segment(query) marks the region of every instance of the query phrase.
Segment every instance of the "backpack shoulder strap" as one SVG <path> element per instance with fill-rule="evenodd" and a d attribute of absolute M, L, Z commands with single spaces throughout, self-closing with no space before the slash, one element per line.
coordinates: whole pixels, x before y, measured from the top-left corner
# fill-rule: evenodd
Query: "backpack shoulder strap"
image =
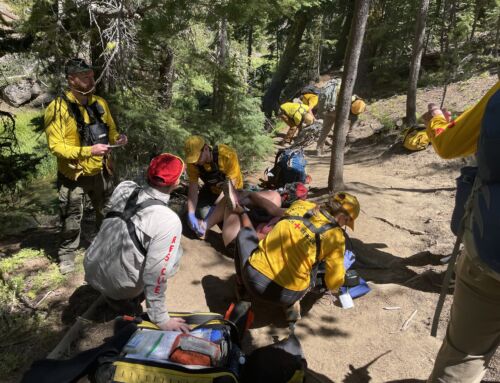
<path fill-rule="evenodd" d="M 100 123 L 104 123 L 103 119 L 102 117 L 104 113 L 104 109 L 100 103 L 96 100 L 95 101 L 95 102 L 90 105 L 86 105 L 85 107 L 90 118 L 95 121 L 99 121 Z"/>
<path fill-rule="evenodd" d="M 80 109 L 77 103 L 73 102 L 70 101 L 64 93 L 63 93 L 61 97 L 61 98 L 66 104 L 67 105 L 69 114 L 76 120 L 78 132 L 81 134 L 81 132 L 85 124 L 85 121 Z"/>
<path fill-rule="evenodd" d="M 123 212 L 112 211 L 107 214 L 105 218 L 119 218 L 123 220 L 126 224 L 128 233 L 135 247 L 140 251 L 143 256 L 146 256 L 147 252 L 143 245 L 139 240 L 136 233 L 135 226 L 131 219 L 135 215 L 140 211 L 150 206 L 158 205 L 161 206 L 167 206 L 167 204 L 159 200 L 155 199 L 149 199 L 139 204 L 137 204 L 138 195 L 142 188 L 138 186 L 134 190 L 129 197 L 127 201 Z"/>
<path fill-rule="evenodd" d="M 338 223 L 327 213 L 327 218 L 331 221 L 326 224 L 319 227 L 314 226 L 310 220 L 310 219 L 314 214 L 313 209 L 306 212 L 303 216 L 286 216 L 282 217 L 282 220 L 298 220 L 302 222 L 310 231 L 314 233 L 315 237 L 316 249 L 316 262 L 319 262 L 319 258 L 321 253 L 321 234 L 329 230 L 339 227 Z M 324 216 L 326 212 L 321 209 L 320 208 L 320 211 Z"/>
<path fill-rule="evenodd" d="M 215 171 L 219 170 L 219 162 L 218 164 L 219 157 L 219 149 L 218 145 L 215 145 L 212 150 L 213 164 L 212 169 Z"/>

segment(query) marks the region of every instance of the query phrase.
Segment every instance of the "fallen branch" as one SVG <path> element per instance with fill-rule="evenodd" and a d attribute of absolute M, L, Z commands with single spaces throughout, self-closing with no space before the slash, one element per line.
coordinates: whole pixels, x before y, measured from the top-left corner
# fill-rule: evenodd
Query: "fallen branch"
<path fill-rule="evenodd" d="M 418 312 L 417 308 L 411 315 L 403 324 L 400 330 L 400 331 L 404 331 L 408 328 L 410 323 L 413 319 L 417 313 Z"/>
<path fill-rule="evenodd" d="M 0 9 L 0 13 L 1 15 L 6 17 L 10 19 L 13 21 L 19 20 L 19 17 L 15 14 L 5 9 Z M 6 22 L 8 21 L 6 20 L 5 20 Z"/>
<path fill-rule="evenodd" d="M 395 224 L 384 218 L 380 217 L 372 217 L 379 220 L 395 228 L 409 232 L 410 234 L 417 235 L 426 235 L 427 233 L 420 231 L 407 228 L 404 227 L 397 224 Z"/>
<path fill-rule="evenodd" d="M 34 306 L 36 308 L 51 294 L 55 291 L 53 290 L 51 290 L 47 292 Z"/>
<path fill-rule="evenodd" d="M 70 348 L 71 344 L 75 341 L 79 334 L 84 324 L 84 323 L 88 323 L 89 319 L 93 314 L 96 308 L 104 301 L 104 297 L 101 295 L 98 299 L 94 301 L 92 305 L 88 308 L 82 316 L 78 317 L 72 327 L 68 330 L 64 336 L 58 344 L 47 357 L 47 359 L 58 359 L 62 357 Z"/>

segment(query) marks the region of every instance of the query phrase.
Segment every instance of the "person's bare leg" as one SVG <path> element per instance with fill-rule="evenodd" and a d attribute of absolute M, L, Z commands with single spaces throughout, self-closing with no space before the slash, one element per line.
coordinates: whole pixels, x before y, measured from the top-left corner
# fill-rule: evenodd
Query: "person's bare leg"
<path fill-rule="evenodd" d="M 227 246 L 235 239 L 239 232 L 242 226 L 241 225 L 240 215 L 238 213 L 232 212 L 231 213 L 227 208 L 224 215 L 224 220 L 223 224 L 222 235 L 223 241 L 225 246 Z M 248 218 L 246 214 L 244 215 Z"/>
<path fill-rule="evenodd" d="M 206 231 L 207 231 L 214 226 L 224 220 L 224 214 L 226 203 L 224 198 L 220 199 L 216 204 L 214 209 L 208 217 L 206 223 Z"/>
<path fill-rule="evenodd" d="M 281 217 L 283 214 L 284 209 L 280 209 L 281 202 L 281 198 L 278 192 L 270 190 L 269 191 L 255 192 L 251 192 L 245 195 L 242 199 L 242 205 L 247 204 L 256 207 L 262 207 L 269 215 Z M 233 211 L 225 210 L 224 221 L 222 234 L 225 247 L 234 240 L 242 227 L 253 227 L 249 218 L 240 205 Z"/>
<path fill-rule="evenodd" d="M 258 192 L 248 194 L 249 205 L 262 208 L 270 215 L 280 217 L 284 214 L 283 213 L 284 209 L 281 208 L 281 197 L 279 193 L 273 190 L 269 190 Z"/>

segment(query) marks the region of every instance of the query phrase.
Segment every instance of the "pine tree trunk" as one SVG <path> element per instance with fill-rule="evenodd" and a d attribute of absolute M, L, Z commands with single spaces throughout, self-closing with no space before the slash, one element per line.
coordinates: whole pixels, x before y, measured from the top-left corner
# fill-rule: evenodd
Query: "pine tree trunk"
<path fill-rule="evenodd" d="M 479 13 L 479 8 L 478 1 L 476 1 L 475 4 L 475 8 L 474 17 L 471 29 L 470 35 L 468 36 L 468 40 L 471 41 L 473 40 L 475 32 L 477 25 Z"/>
<path fill-rule="evenodd" d="M 415 29 L 415 36 L 413 44 L 413 49 L 412 58 L 410 66 L 409 86 L 408 87 L 406 107 L 406 123 L 408 126 L 412 126 L 416 125 L 416 100 L 417 86 L 424 43 L 426 22 L 429 5 L 429 0 L 421 0 L 419 11 L 417 17 Z"/>
<path fill-rule="evenodd" d="M 63 34 L 64 30 L 63 26 L 64 8 L 64 0 L 57 0 L 57 11 L 56 34 L 56 43 L 55 41 L 56 51 L 55 64 L 56 68 L 57 76 L 56 86 L 58 91 L 62 88 L 62 84 L 63 62 L 64 58 L 62 56 L 63 52 L 62 45 Z"/>
<path fill-rule="evenodd" d="M 334 67 L 340 67 L 345 56 L 347 46 L 348 42 L 349 32 L 354 12 L 354 2 L 351 0 L 344 0 L 344 5 L 345 13 L 341 29 L 335 48 L 335 54 L 333 58 L 334 63 Z"/>
<path fill-rule="evenodd" d="M 161 58 L 160 57 L 161 62 L 159 70 L 159 82 L 160 86 L 159 95 L 159 100 L 163 107 L 166 109 L 170 108 L 172 103 L 173 90 L 174 70 L 175 66 L 174 65 L 175 58 L 174 53 L 172 48 L 168 46 L 162 47 Z"/>
<path fill-rule="evenodd" d="M 98 79 L 102 72 L 103 62 L 101 54 L 102 54 L 102 48 L 100 36 L 99 32 L 93 24 L 92 29 L 90 36 L 90 56 L 91 64 L 93 67 L 95 78 Z M 102 89 L 102 82 L 96 85 L 98 91 Z"/>
<path fill-rule="evenodd" d="M 307 77 L 309 79 L 314 79 L 314 81 L 318 81 L 320 76 L 321 51 L 323 36 L 322 32 L 323 28 L 323 15 L 319 15 L 316 19 L 311 27 L 312 38 L 311 39 L 311 43 L 313 46 L 313 51 L 314 53 L 311 58 L 311 62 L 310 73 Z"/>
<path fill-rule="evenodd" d="M 227 69 L 227 59 L 229 51 L 227 29 L 227 20 L 224 19 L 220 21 L 217 39 L 217 64 L 216 73 L 214 78 L 212 108 L 212 115 L 218 118 L 222 118 L 224 114 L 225 100 L 225 84 L 221 73 Z"/>
<path fill-rule="evenodd" d="M 263 110 L 267 118 L 271 117 L 274 110 L 278 109 L 279 99 L 280 95 L 293 63 L 298 53 L 303 34 L 305 30 L 308 19 L 308 14 L 303 12 L 298 12 L 295 16 L 284 50 L 281 55 L 277 68 L 272 78 L 271 83 L 263 98 Z"/>
<path fill-rule="evenodd" d="M 253 25 L 250 25 L 248 30 L 247 49 L 247 70 L 248 76 L 249 78 L 252 72 L 252 65 L 253 45 L 253 35 L 254 29 Z"/>
<path fill-rule="evenodd" d="M 497 20 L 496 33 L 494 51 L 494 57 L 497 58 L 499 57 L 500 36 L 500 13 Z M 500 72 L 498 72 L 498 76 L 500 79 Z"/>
<path fill-rule="evenodd" d="M 347 133 L 349 128 L 348 117 L 349 117 L 352 93 L 356 79 L 359 60 L 362 46 L 369 12 L 370 0 L 355 0 L 354 15 L 350 30 L 349 38 L 344 65 L 345 69 L 343 75 L 337 106 L 334 130 L 334 137 L 332 149 L 331 163 L 328 181 L 328 187 L 330 191 L 335 191 L 344 188 L 343 174 L 344 160 L 344 151 Z"/>

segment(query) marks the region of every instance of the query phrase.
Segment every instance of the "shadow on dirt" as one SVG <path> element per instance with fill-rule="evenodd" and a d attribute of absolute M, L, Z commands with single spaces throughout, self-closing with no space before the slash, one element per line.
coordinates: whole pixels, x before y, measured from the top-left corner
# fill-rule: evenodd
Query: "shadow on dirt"
<path fill-rule="evenodd" d="M 234 277 L 224 280 L 218 277 L 212 275 L 208 275 L 202 278 L 201 283 L 205 293 L 205 298 L 210 311 L 224 315 L 232 302 L 236 302 Z M 283 308 L 279 306 L 270 304 L 257 299 L 252 299 L 252 306 L 255 316 L 252 328 L 261 328 L 271 326 L 284 329 L 289 327 L 285 319 Z M 298 328 L 304 328 L 310 334 L 315 334 L 328 337 L 338 336 L 343 337 L 350 336 L 336 327 L 335 323 L 337 319 L 330 316 L 312 326 L 302 320 L 296 323 Z M 301 316 L 306 319 L 311 307 L 322 297 L 318 294 L 307 294 L 301 302 Z"/>
<path fill-rule="evenodd" d="M 67 303 L 62 301 L 63 306 L 61 316 L 61 323 L 68 325 L 72 325 L 78 317 L 85 313 L 86 310 L 99 298 L 101 294 L 89 285 L 84 285 L 77 288 L 69 298 Z M 104 302 L 96 308 L 93 317 L 87 319 L 98 322 L 106 322 L 115 318 L 119 314 L 114 311 Z"/>
<path fill-rule="evenodd" d="M 395 283 L 413 289 L 425 292 L 439 293 L 441 289 L 441 284 L 444 277 L 446 265 L 442 265 L 440 259 L 444 256 L 433 254 L 427 251 L 415 254 L 407 258 L 400 258 L 382 250 L 386 245 L 382 243 L 365 243 L 355 238 L 351 239 L 352 248 L 357 260 L 353 267 L 357 270 L 364 279 L 380 284 Z M 421 272 L 417 272 L 409 268 L 409 266 L 426 268 Z"/>
<path fill-rule="evenodd" d="M 374 195 L 382 193 L 386 193 L 391 191 L 398 192 L 432 194 L 443 191 L 446 192 L 452 192 L 457 189 L 454 187 L 422 188 L 411 188 L 389 187 L 381 187 L 368 184 L 361 182 L 350 182 L 346 184 L 346 191 L 351 191 L 357 194 Z M 308 198 L 317 201 L 325 199 L 329 192 L 327 187 L 320 188 L 312 187 L 309 191 Z"/>
<path fill-rule="evenodd" d="M 369 371 L 369 367 L 376 362 L 381 358 L 391 352 L 391 350 L 389 350 L 384 353 L 378 356 L 364 366 L 356 368 L 352 365 L 349 365 L 350 372 L 346 376 L 342 382 L 345 383 L 360 383 L 369 382 L 372 380 Z"/>

